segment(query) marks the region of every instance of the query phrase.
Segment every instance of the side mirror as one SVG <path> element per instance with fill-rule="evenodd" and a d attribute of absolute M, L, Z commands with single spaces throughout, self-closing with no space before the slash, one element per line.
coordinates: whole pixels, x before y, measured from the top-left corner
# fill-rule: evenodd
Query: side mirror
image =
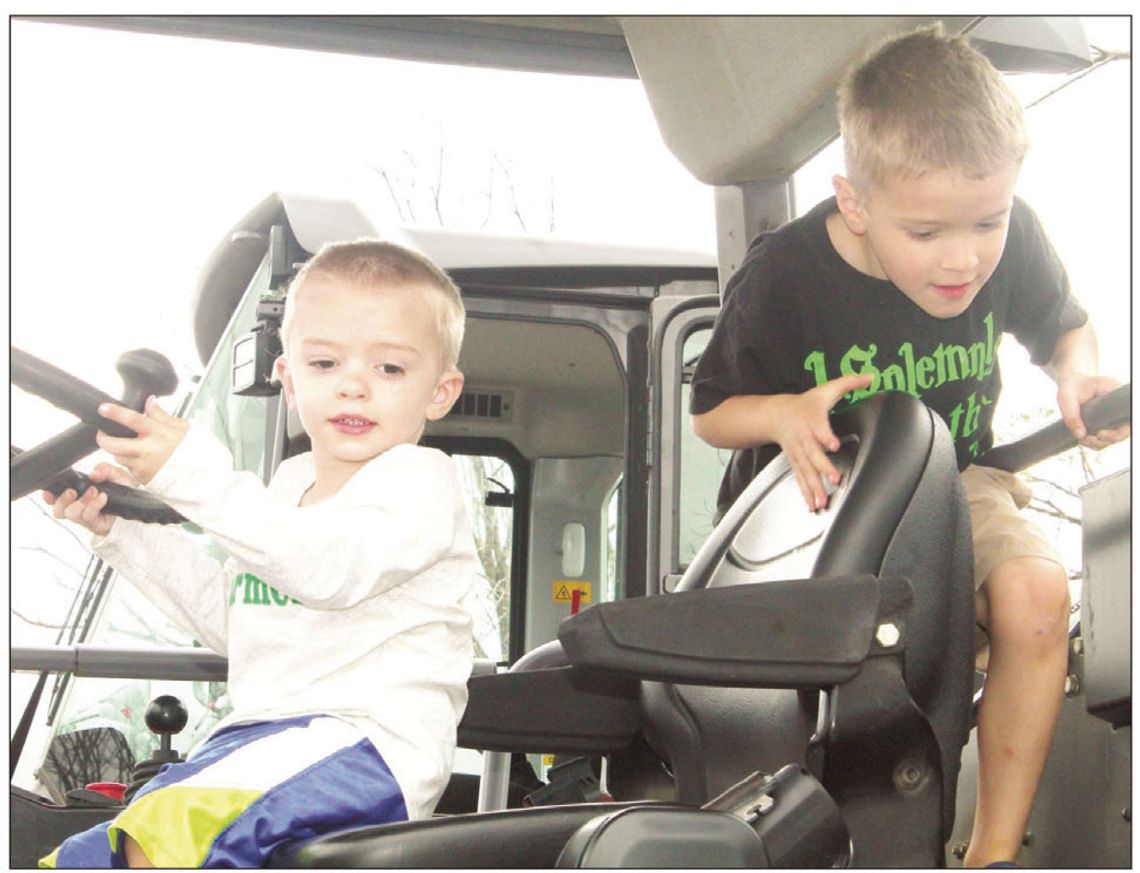
<path fill-rule="evenodd" d="M 234 342 L 232 353 L 231 388 L 233 394 L 248 396 L 268 396 L 280 392 L 280 385 L 273 380 L 273 366 L 282 349 L 279 332 L 284 312 L 284 301 L 276 297 L 265 297 L 259 303 L 257 309 L 257 323 L 251 331 Z"/>

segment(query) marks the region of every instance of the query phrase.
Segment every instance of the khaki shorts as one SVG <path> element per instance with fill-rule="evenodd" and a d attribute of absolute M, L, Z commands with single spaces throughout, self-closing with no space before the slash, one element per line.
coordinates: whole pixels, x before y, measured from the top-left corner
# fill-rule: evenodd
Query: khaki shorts
<path fill-rule="evenodd" d="M 972 528 L 975 570 L 974 586 L 977 591 L 993 570 L 1007 560 L 1022 557 L 1036 557 L 1048 559 L 1064 566 L 1063 560 L 1052 542 L 1019 511 L 1029 504 L 1032 495 L 1030 490 L 1020 478 L 1007 472 L 982 466 L 971 465 L 960 474 L 967 500 Z M 983 670 L 988 660 L 988 636 L 984 627 L 976 624 L 975 639 L 977 669 Z"/>

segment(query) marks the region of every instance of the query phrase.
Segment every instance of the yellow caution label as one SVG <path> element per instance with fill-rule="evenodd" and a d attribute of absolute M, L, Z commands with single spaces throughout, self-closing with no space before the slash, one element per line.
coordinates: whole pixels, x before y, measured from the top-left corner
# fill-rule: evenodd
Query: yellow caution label
<path fill-rule="evenodd" d="M 555 757 L 553 754 L 547 754 L 542 756 L 542 764 L 547 767 L 553 766 Z"/>
<path fill-rule="evenodd" d="M 572 580 L 555 580 L 553 584 L 553 600 L 557 603 L 572 603 L 574 590 L 580 591 L 580 604 L 588 604 L 591 600 L 592 583 L 588 581 Z"/>

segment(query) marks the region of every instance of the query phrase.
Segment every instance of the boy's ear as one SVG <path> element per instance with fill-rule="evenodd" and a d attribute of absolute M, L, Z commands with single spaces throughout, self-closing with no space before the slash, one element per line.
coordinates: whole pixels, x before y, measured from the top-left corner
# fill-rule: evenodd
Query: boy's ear
<path fill-rule="evenodd" d="M 427 420 L 436 421 L 442 419 L 448 412 L 461 394 L 465 378 L 463 374 L 457 370 L 445 370 L 441 376 L 427 408 L 426 415 Z"/>
<path fill-rule="evenodd" d="M 845 224 L 852 234 L 860 236 L 866 233 L 866 219 L 861 198 L 853 183 L 848 179 L 839 175 L 834 175 L 831 180 L 836 196 L 838 208 Z"/>
<path fill-rule="evenodd" d="M 293 409 L 295 406 L 295 393 L 289 369 L 284 355 L 280 355 L 274 363 L 274 370 L 282 386 L 282 392 L 287 404 L 288 408 Z"/>

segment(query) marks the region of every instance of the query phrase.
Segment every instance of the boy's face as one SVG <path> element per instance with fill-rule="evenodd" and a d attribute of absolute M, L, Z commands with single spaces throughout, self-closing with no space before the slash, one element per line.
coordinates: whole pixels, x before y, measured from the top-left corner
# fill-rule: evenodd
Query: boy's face
<path fill-rule="evenodd" d="M 306 281 L 295 298 L 285 355 L 276 362 L 287 402 L 297 413 L 311 441 L 318 472 L 325 468 L 347 466 L 351 472 L 396 444 L 418 442 L 426 420 L 443 418 L 461 391 L 463 375 L 443 367 L 436 316 L 435 289 L 413 286 L 379 289 L 362 287 L 342 279 L 318 274 Z"/>
<path fill-rule="evenodd" d="M 951 318 L 964 312 L 996 268 L 1004 248 L 1018 167 L 1014 167 L 978 180 L 953 171 L 929 172 L 916 179 L 894 179 L 871 188 L 867 194 L 858 193 L 848 180 L 836 176 L 835 183 L 843 222 L 852 237 L 854 257 L 839 249 L 858 270 L 888 280 L 925 312 L 937 318 Z"/>

